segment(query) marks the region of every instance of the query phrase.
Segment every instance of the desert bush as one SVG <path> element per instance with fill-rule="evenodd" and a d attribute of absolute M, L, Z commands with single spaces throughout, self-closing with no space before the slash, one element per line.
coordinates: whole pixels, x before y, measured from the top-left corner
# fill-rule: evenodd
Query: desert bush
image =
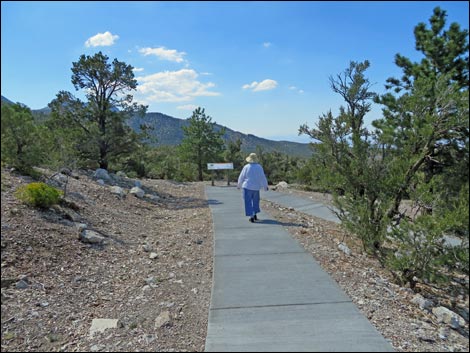
<path fill-rule="evenodd" d="M 59 203 L 62 193 L 61 191 L 42 182 L 34 182 L 29 184 L 19 187 L 15 193 L 15 194 L 18 199 L 31 206 L 42 208 L 46 208 L 52 205 Z"/>

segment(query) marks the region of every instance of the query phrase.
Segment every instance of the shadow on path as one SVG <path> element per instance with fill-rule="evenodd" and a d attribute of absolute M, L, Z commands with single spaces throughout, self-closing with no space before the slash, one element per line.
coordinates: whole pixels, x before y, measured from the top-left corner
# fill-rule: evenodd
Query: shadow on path
<path fill-rule="evenodd" d="M 276 220 L 268 219 L 265 219 L 256 221 L 255 220 L 255 224 L 277 225 L 283 226 L 287 226 L 304 227 L 304 225 L 299 223 L 287 222 L 281 222 Z"/>
<path fill-rule="evenodd" d="M 224 203 L 219 201 L 220 200 L 212 199 L 208 199 L 207 202 L 208 205 L 219 205 Z"/>

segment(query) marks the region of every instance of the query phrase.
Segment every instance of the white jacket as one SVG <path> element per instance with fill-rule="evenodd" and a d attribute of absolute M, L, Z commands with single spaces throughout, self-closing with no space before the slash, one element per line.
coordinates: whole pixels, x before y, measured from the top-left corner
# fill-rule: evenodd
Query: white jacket
<path fill-rule="evenodd" d="M 268 188 L 268 183 L 263 169 L 261 165 L 257 163 L 249 163 L 243 167 L 238 179 L 238 183 L 237 187 L 246 189 L 251 190 L 262 190 L 260 189 L 267 190 Z"/>

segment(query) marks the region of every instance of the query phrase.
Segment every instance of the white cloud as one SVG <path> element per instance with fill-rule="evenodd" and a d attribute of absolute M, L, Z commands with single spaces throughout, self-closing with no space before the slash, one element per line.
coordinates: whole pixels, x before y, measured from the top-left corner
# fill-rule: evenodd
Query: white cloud
<path fill-rule="evenodd" d="M 196 97 L 205 96 L 220 96 L 219 92 L 212 91 L 208 90 L 216 86 L 213 82 L 203 83 L 198 80 L 199 74 L 192 69 L 182 69 L 178 71 L 165 71 L 145 76 L 137 77 L 138 82 L 136 99 L 147 102 L 185 102 L 190 101 Z"/>
<path fill-rule="evenodd" d="M 273 43 L 268 42 L 264 42 L 263 45 L 265 48 L 269 48 L 272 44 Z"/>
<path fill-rule="evenodd" d="M 177 109 L 182 110 L 186 110 L 193 111 L 197 108 L 199 107 L 196 105 L 190 104 L 186 104 L 188 105 L 177 106 Z"/>
<path fill-rule="evenodd" d="M 250 84 L 246 84 L 241 87 L 244 89 L 250 89 L 254 92 L 258 91 L 271 90 L 277 87 L 278 85 L 277 81 L 270 79 L 266 79 L 260 82 L 254 81 Z"/>
<path fill-rule="evenodd" d="M 138 68 L 137 67 L 133 68 L 133 71 L 136 72 L 140 72 L 144 71 L 144 68 Z"/>
<path fill-rule="evenodd" d="M 241 87 L 244 89 L 248 89 L 256 87 L 259 84 L 257 83 L 259 82 L 255 81 L 250 84 L 246 84 Z"/>
<path fill-rule="evenodd" d="M 164 47 L 152 48 L 146 47 L 148 48 L 143 48 L 138 51 L 144 55 L 144 56 L 153 55 L 157 56 L 158 58 L 162 60 L 166 60 L 180 63 L 181 62 L 185 61 L 183 57 L 187 53 L 183 52 L 178 52 L 177 50 L 171 49 L 167 49 Z"/>
<path fill-rule="evenodd" d="M 111 34 L 108 30 L 104 33 L 99 33 L 94 36 L 89 38 L 85 43 L 86 48 L 87 47 L 108 46 L 112 45 L 116 42 L 114 41 L 120 38 L 118 37 L 120 36 Z"/>
<path fill-rule="evenodd" d="M 290 90 L 295 90 L 299 93 L 301 94 L 305 92 L 303 91 L 305 90 L 299 89 L 295 86 L 292 85 L 287 88 Z"/>

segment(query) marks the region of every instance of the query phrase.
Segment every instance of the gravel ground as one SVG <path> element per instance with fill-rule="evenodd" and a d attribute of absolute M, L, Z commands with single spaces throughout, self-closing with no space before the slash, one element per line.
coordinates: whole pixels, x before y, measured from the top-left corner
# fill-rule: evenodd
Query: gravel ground
<path fill-rule="evenodd" d="M 382 267 L 378 261 L 363 253 L 361 245 L 337 224 L 296 211 L 268 201 L 262 201 L 262 208 L 268 212 L 276 219 L 286 225 L 289 232 L 320 264 L 325 271 L 329 273 L 382 335 L 390 342 L 397 351 L 428 352 L 469 351 L 469 342 L 468 309 L 469 305 L 468 276 L 462 279 L 466 286 L 460 286 L 451 294 L 445 291 L 449 288 L 440 289 L 418 284 L 418 294 L 407 288 L 394 284 L 391 274 Z M 432 309 L 440 306 L 447 307 L 465 315 L 467 321 L 461 320 L 462 326 L 455 330 L 449 324 L 442 322 L 432 313 Z M 278 188 L 279 191 L 322 202 L 328 204 L 331 200 L 330 195 L 287 188 Z M 420 298 L 427 299 L 431 306 L 426 309 L 419 308 Z M 346 245 L 350 251 L 349 255 L 339 248 L 340 243 Z"/>
<path fill-rule="evenodd" d="M 108 185 L 100 185 L 84 172 L 69 180 L 66 197 L 76 206 L 77 222 L 72 221 L 63 211 L 51 210 L 41 211 L 21 204 L 13 195 L 14 189 L 30 180 L 3 170 L 1 201 L 2 222 L 1 249 L 2 307 L 1 314 L 2 328 L 1 351 L 204 351 L 212 276 L 212 223 L 202 183 L 178 183 L 160 180 L 141 180 L 142 188 L 150 194 L 158 195 L 158 199 L 139 198 L 131 194 L 122 197 L 112 194 Z M 82 223 L 105 236 L 105 245 L 93 245 L 81 242 L 78 238 L 77 223 Z M 117 320 L 115 327 L 89 337 L 93 319 L 108 319 Z M 132 184 L 129 180 L 120 184 L 128 191 Z"/>
<path fill-rule="evenodd" d="M 32 180 L 2 169 L 1 209 L 2 217 L 1 250 L 2 306 L 1 317 L 1 351 L 204 351 L 212 282 L 213 240 L 211 214 L 206 201 L 203 183 L 182 183 L 160 180 L 139 180 L 147 196 L 140 198 L 128 193 L 135 182 L 122 177 L 118 183 L 126 192 L 123 196 L 112 194 L 110 185 L 101 185 L 87 172 L 80 172 L 69 178 L 67 186 L 68 207 L 40 210 L 23 205 L 12 195 L 17 187 Z M 434 315 L 412 303 L 415 293 L 395 285 L 377 262 L 362 254 L 346 234 L 346 242 L 353 252 L 348 256 L 338 249 L 338 244 L 345 235 L 337 225 L 264 201 L 261 206 L 279 220 L 291 224 L 287 229 L 339 284 L 383 335 L 399 351 L 468 351 L 468 323 L 458 331 L 438 321 Z M 105 237 L 104 244 L 94 245 L 79 241 L 80 223 Z M 92 335 L 90 331 L 97 319 L 109 319 L 112 327 Z M 300 193 L 303 197 L 328 199 L 325 194 Z M 459 300 L 468 308 L 468 288 Z"/>

